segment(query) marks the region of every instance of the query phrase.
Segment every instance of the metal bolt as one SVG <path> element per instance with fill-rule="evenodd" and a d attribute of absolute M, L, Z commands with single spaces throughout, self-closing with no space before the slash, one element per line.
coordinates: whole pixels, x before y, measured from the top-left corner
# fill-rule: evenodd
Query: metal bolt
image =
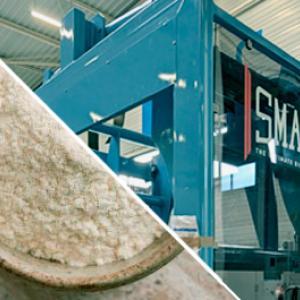
<path fill-rule="evenodd" d="M 251 40 L 249 39 L 247 39 L 245 43 L 246 47 L 248 50 L 252 50 L 253 48 L 253 44 Z"/>
<path fill-rule="evenodd" d="M 154 164 L 152 164 L 151 167 L 151 176 L 153 177 L 157 175 L 158 171 L 158 169 L 156 165 Z"/>

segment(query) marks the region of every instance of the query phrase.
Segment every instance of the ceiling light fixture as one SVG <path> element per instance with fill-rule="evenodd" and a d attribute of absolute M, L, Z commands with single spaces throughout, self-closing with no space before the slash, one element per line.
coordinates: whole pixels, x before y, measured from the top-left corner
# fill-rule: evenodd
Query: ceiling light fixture
<path fill-rule="evenodd" d="M 36 18 L 50 25 L 60 28 L 62 26 L 61 22 L 57 20 L 43 14 L 39 12 L 32 10 L 31 13 L 32 17 Z"/>

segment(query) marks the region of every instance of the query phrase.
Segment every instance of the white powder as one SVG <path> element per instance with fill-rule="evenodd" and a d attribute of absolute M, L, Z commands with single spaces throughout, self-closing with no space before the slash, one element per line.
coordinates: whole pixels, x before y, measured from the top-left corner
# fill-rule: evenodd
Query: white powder
<path fill-rule="evenodd" d="M 0 276 L 0 299 L 13 300 L 32 300 L 36 299 L 51 300 L 123 300 L 191 300 L 214 300 L 216 299 L 229 300 L 237 299 L 221 284 L 212 276 L 187 253 L 184 251 L 168 264 L 149 276 L 130 284 L 121 287 L 98 293 L 85 293 L 81 291 L 75 291 L 69 290 L 61 291 L 31 284 L 25 284 L 15 279 Z M 8 296 L 5 292 L 9 292 Z"/>
<path fill-rule="evenodd" d="M 139 253 L 164 232 L 161 227 L 116 181 L 103 167 L 103 163 L 96 158 L 42 106 L 40 102 L 11 77 L 0 63 L 0 242 L 10 247 L 39 258 L 56 261 L 73 266 L 99 265 L 129 258 Z"/>

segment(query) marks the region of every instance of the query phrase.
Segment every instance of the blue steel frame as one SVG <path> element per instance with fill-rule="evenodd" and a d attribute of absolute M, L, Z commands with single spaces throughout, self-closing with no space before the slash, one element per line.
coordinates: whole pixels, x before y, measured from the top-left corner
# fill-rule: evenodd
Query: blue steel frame
<path fill-rule="evenodd" d="M 115 126 L 100 124 L 102 123 L 95 123 L 89 132 L 100 134 L 106 134 L 111 136 L 110 141 L 110 145 L 108 153 L 104 153 L 97 150 L 94 150 L 96 154 L 110 166 L 116 173 L 143 179 L 148 182 L 152 181 L 152 195 L 140 194 L 139 195 L 144 201 L 147 204 L 161 217 L 164 222 L 168 223 L 172 207 L 173 202 L 168 170 L 165 162 L 162 157 L 158 157 L 148 164 L 144 164 L 136 162 L 133 157 L 129 158 L 121 157 L 120 152 L 120 140 L 127 140 L 153 148 L 157 148 L 151 137 L 139 133 Z"/>
<path fill-rule="evenodd" d="M 146 104 L 143 114 L 152 120 L 144 124 L 144 133 L 152 136 L 152 140 L 159 147 L 168 167 L 172 185 L 172 196 L 174 200 L 174 214 L 179 215 L 196 215 L 201 237 L 214 237 L 213 141 L 213 119 L 214 73 L 213 55 L 214 39 L 214 22 L 224 27 L 244 40 L 251 40 L 255 48 L 300 75 L 300 63 L 264 38 L 247 27 L 215 5 L 212 0 L 157 0 L 108 25 L 99 16 L 91 21 L 85 21 L 82 14 L 72 11 L 65 19 L 65 35 L 62 39 L 61 47 L 62 67 L 37 90 L 37 94 L 77 133 L 100 126 L 105 121 L 141 104 Z M 204 246 L 201 250 L 201 255 L 208 265 L 213 266 L 213 248 Z M 103 119 L 95 125 L 89 117 L 90 112 L 97 112 Z M 117 153 L 119 143 L 113 139 Z M 117 169 L 118 164 L 114 166 L 115 156 L 111 165 Z"/>

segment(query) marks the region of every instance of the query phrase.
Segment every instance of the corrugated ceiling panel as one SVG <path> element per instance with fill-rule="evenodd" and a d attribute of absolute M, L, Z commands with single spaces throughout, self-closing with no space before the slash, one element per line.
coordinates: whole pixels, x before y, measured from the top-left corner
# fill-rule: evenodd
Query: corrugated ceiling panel
<path fill-rule="evenodd" d="M 104 12 L 109 13 L 111 16 L 116 17 L 120 16 L 122 14 L 127 11 L 134 6 L 139 2 L 141 1 L 137 0 L 115 0 L 111 1 L 103 0 L 97 1 L 99 0 L 89 0 L 88 2 L 100 8 Z"/>
<path fill-rule="evenodd" d="M 300 4 L 299 0 L 268 0 L 263 2 L 259 5 L 248 11 L 239 18 L 252 28 L 256 30 L 263 29 L 263 35 L 283 49 L 297 58 L 300 59 L 300 47 L 299 49 L 300 41 Z"/>
<path fill-rule="evenodd" d="M 237 9 L 237 7 L 243 6 L 245 2 L 249 2 L 248 1 L 242 0 L 219 0 L 215 1 L 215 3 L 228 12 L 231 13 Z"/>
<path fill-rule="evenodd" d="M 299 0 L 216 0 L 217 4 L 224 8 L 230 12 L 239 13 L 239 18 L 244 22 L 256 30 L 263 29 L 265 36 L 285 50 L 296 57 L 300 59 L 300 5 Z M 74 6 L 79 7 L 84 10 L 88 18 L 95 14 L 97 10 L 114 17 L 121 15 L 130 8 L 144 1 L 134 0 L 25 0 L 0 0 L 0 16 L 9 20 L 56 39 L 59 40 L 59 33 L 58 29 L 47 25 L 31 17 L 30 13 L 32 9 L 39 11 L 60 21 L 70 8 Z M 33 58 L 43 61 L 58 61 L 59 49 L 29 37 L 0 26 L 0 57 L 7 57 L 21 59 L 29 59 Z M 27 82 L 34 82 L 34 87 L 40 79 L 42 73 L 39 69 L 33 68 L 18 67 L 16 72 Z M 254 3 L 254 7 L 249 9 Z"/>
<path fill-rule="evenodd" d="M 77 7 L 84 11 L 88 19 L 97 13 L 97 11 L 101 12 L 112 17 L 119 15 L 121 11 L 134 5 L 138 0 L 131 1 L 119 0 L 52 0 L 0 0 L 0 17 L 30 29 L 37 32 L 53 38 L 59 41 L 59 29 L 48 25 L 36 19 L 31 16 L 31 11 L 35 10 L 60 21 L 69 10 L 73 7 Z M 48 61 L 54 61 L 58 62 L 59 58 L 59 49 L 33 38 L 11 29 L 0 26 L 0 57 L 10 59 L 25 60 L 29 61 L 32 60 L 45 62 Z M 27 66 L 14 66 L 14 69 L 23 80 L 33 88 L 41 81 L 43 71 L 39 68 Z"/>
<path fill-rule="evenodd" d="M 58 49 L 53 47 L 50 47 L 46 44 L 24 35 L 16 33 L 13 31 L 8 29 L 4 29 L 0 27 L 0 38 L 1 42 L 0 47 L 0 53 L 9 57 L 21 58 L 28 57 L 30 58 L 57 57 Z"/>
<path fill-rule="evenodd" d="M 19 66 L 11 65 L 12 70 L 21 77 L 28 86 L 36 87 L 42 79 L 42 72 L 39 70 L 33 69 L 29 67 L 25 66 Z"/>
<path fill-rule="evenodd" d="M 65 11 L 72 7 L 70 5 L 66 6 L 64 10 L 61 5 L 65 1 L 59 1 L 53 0 L 49 1 L 45 0 L 40 0 L 36 1 L 32 0 L 0 0 L 0 13 L 1 17 L 3 17 L 34 30 L 50 36 L 58 38 L 58 34 L 59 32 L 57 28 L 48 25 L 36 19 L 31 16 L 31 11 L 34 10 L 38 11 L 58 20 L 61 20 L 65 13 Z"/>
<path fill-rule="evenodd" d="M 238 17 L 239 19 L 250 27 L 255 30 L 263 29 L 263 35 L 275 44 L 290 54 L 299 59 L 300 59 L 300 4 L 299 0 L 267 0 L 261 1 L 253 0 L 245 1 L 237 0 L 239 1 L 227 0 L 217 0 L 216 3 L 221 7 L 231 13 L 235 11 L 242 1 L 243 3 L 245 11 L 241 10 Z M 251 6 L 251 2 L 255 5 L 250 9 L 247 8 Z"/>

